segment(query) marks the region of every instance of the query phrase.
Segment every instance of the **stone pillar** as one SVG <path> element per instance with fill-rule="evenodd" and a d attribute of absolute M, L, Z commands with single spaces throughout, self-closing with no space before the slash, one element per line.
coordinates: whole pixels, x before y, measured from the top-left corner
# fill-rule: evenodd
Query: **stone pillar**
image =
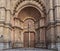
<path fill-rule="evenodd" d="M 5 10 L 6 5 L 6 1 L 4 0 L 0 0 L 0 42 L 2 42 L 1 46 L 3 44 L 4 40 L 4 28 L 5 18 L 6 16 L 5 17 L 6 13 L 5 15 L 6 10 L 5 12 L 6 8 Z M 2 50 L 4 47 L 3 48 L 0 46 Z"/>
<path fill-rule="evenodd" d="M 56 32 L 55 30 L 56 38 L 56 42 L 58 43 L 56 43 L 58 50 L 59 51 L 60 51 L 60 0 L 54 0 L 54 6 L 55 18 L 55 28 Z"/>
<path fill-rule="evenodd" d="M 46 22 L 45 17 L 41 17 L 40 22 L 40 28 L 39 26 L 40 30 L 39 28 L 40 34 L 40 44 L 41 48 L 46 48 L 46 37 L 45 39 L 46 35 L 46 29 L 45 24 L 46 24 L 45 20 Z"/>
<path fill-rule="evenodd" d="M 38 27 L 38 21 L 36 21 L 35 24 L 35 29 L 36 31 L 35 38 L 36 36 L 35 41 L 36 45 L 34 46 L 39 47 L 40 47 L 40 35 L 39 37 L 40 33 Z"/>
<path fill-rule="evenodd" d="M 3 33 L 3 30 L 2 30 L 4 27 L 3 27 L 4 26 L 5 18 L 6 16 L 5 16 L 6 14 L 5 14 L 5 6 L 6 6 L 6 4 L 4 0 L 2 0 L 0 1 L 0 27 L 2 27 L 2 29 L 1 29 L 2 31 L 1 32 L 0 34 Z M 4 14 L 3 14 L 4 13 Z"/>
<path fill-rule="evenodd" d="M 11 7 L 11 4 L 10 6 L 11 0 L 5 0 L 6 4 L 5 10 L 6 12 L 5 11 L 6 16 L 5 14 L 6 18 L 5 16 L 5 21 L 4 34 L 4 43 L 5 41 L 4 45 L 5 47 L 3 48 L 9 48 L 9 44 L 11 40 L 11 9 L 10 11 Z"/>
<path fill-rule="evenodd" d="M 50 38 L 48 39 L 50 39 L 48 43 L 49 44 L 48 47 L 49 48 L 55 49 L 55 37 L 54 28 L 55 30 L 54 25 L 54 19 L 53 6 L 53 0 L 49 0 L 49 4 L 48 2 L 49 6 L 48 15 L 49 18 L 47 28 L 49 30 L 50 34 Z"/>
<path fill-rule="evenodd" d="M 2 32 L 0 34 L 3 35 L 3 40 L 4 42 L 7 42 L 7 39 L 10 34 L 10 30 L 9 29 L 10 29 L 10 25 L 6 24 L 7 19 L 6 19 L 8 17 L 8 18 L 11 17 L 9 16 L 10 13 L 7 13 L 7 5 L 11 6 L 9 4 L 6 5 L 6 3 L 9 3 L 10 1 L 7 2 L 7 0 L 0 0 L 0 26 L 1 28 L 0 28 L 1 29 L 0 31 Z M 5 45 L 8 45 L 3 48 L 6 48 L 9 45 L 5 43 Z M 6 16 L 7 14 L 8 16 Z M 7 31 L 6 33 L 5 31 Z M 7 28 L 9 28 L 7 29 Z M 9 32 L 9 33 L 8 32 Z M 9 34 L 9 35 L 8 34 Z M 9 37 L 10 38 L 10 37 Z"/>
<path fill-rule="evenodd" d="M 13 47 L 23 47 L 22 38 L 22 34 L 21 33 L 22 29 L 20 20 L 16 17 L 14 19 L 14 24 L 13 28 L 14 26 L 14 30 L 13 34 L 14 33 L 13 37 L 14 43 L 13 41 L 14 45 Z"/>

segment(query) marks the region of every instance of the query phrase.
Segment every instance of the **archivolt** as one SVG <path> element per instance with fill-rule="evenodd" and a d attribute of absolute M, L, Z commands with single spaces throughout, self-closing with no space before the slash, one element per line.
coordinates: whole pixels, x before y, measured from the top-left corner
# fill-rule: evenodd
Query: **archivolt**
<path fill-rule="evenodd" d="M 40 11 L 40 13 L 44 11 L 45 13 L 46 10 L 44 4 L 39 0 L 31 0 L 33 1 L 29 0 L 28 1 L 24 0 L 23 1 L 22 0 L 18 1 L 14 9 L 13 15 L 14 14 L 15 16 L 15 13 L 17 17 L 17 15 L 22 9 L 26 7 L 31 6 L 35 8 Z"/>

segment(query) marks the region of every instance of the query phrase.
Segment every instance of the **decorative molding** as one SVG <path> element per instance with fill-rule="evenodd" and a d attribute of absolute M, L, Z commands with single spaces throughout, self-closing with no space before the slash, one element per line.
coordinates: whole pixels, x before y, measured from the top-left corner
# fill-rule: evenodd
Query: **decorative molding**
<path fill-rule="evenodd" d="M 46 11 L 45 6 L 43 2 L 39 0 L 28 0 L 33 2 L 34 1 L 40 5 L 41 5 L 41 8 L 42 6 L 44 13 Z M 26 0 L 21 1 L 19 0 L 16 5 L 14 9 L 14 11 L 13 15 L 15 15 L 17 7 L 23 2 L 25 2 Z M 27 2 L 28 2 L 29 1 L 27 1 Z"/>
<path fill-rule="evenodd" d="M 46 28 L 50 28 L 55 26 L 55 22 L 49 22 L 46 26 Z"/>
<path fill-rule="evenodd" d="M 54 8 L 59 7 L 60 7 L 60 5 L 55 5 Z"/>
<path fill-rule="evenodd" d="M 14 30 L 16 28 L 23 30 L 22 28 L 17 26 L 13 26 Z"/>
<path fill-rule="evenodd" d="M 54 8 L 52 8 L 48 10 L 47 15 L 49 14 L 52 9 L 53 12 Z"/>
<path fill-rule="evenodd" d="M 14 17 L 14 21 L 16 19 L 23 23 L 23 21 L 16 17 Z"/>
<path fill-rule="evenodd" d="M 0 7 L 0 9 L 5 9 L 5 11 L 9 11 L 11 15 L 13 15 L 10 9 L 6 9 L 5 7 Z"/>

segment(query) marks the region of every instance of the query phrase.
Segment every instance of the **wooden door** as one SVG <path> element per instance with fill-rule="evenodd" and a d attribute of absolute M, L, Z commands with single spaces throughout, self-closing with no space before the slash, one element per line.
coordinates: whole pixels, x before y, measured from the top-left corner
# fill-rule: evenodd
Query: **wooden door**
<path fill-rule="evenodd" d="M 34 47 L 35 43 L 35 36 L 33 32 L 31 32 L 30 35 L 30 47 Z"/>
<path fill-rule="evenodd" d="M 28 33 L 24 33 L 24 46 L 25 48 L 29 47 L 29 37 Z"/>
<path fill-rule="evenodd" d="M 34 32 L 30 32 L 30 38 L 29 36 L 29 32 L 25 32 L 24 35 L 24 48 L 28 48 L 26 47 L 30 48 L 28 47 L 34 47 L 35 41 L 35 39 Z"/>

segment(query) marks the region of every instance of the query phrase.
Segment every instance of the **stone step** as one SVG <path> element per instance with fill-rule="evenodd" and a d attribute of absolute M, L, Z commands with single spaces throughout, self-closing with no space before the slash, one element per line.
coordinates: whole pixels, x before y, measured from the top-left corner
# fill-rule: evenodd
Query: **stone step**
<path fill-rule="evenodd" d="M 34 48 L 21 48 L 17 49 L 6 49 L 2 51 L 55 51 L 53 50 L 44 49 Z"/>

